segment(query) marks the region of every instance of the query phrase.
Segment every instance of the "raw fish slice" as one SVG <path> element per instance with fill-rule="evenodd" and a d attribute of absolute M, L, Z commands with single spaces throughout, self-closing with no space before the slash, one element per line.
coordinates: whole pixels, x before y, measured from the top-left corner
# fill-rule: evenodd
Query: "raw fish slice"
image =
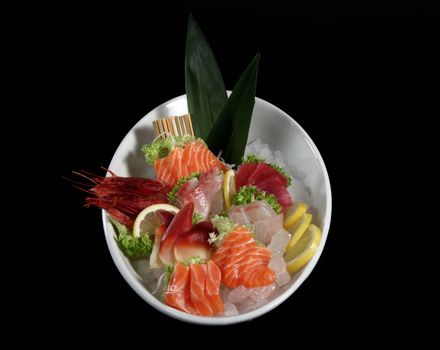
<path fill-rule="evenodd" d="M 189 180 L 185 183 L 185 184 L 181 186 L 176 195 L 177 200 L 180 207 L 183 207 L 186 203 L 180 200 L 180 197 L 184 198 L 188 196 L 197 188 L 199 184 L 199 180 L 197 178 L 193 178 Z M 177 196 L 178 193 L 181 196 Z"/>
<path fill-rule="evenodd" d="M 181 165 L 183 154 L 183 149 L 179 147 L 176 147 L 169 153 L 167 157 L 155 161 L 155 167 L 157 180 L 161 181 L 162 183 L 166 184 L 171 187 L 177 182 L 177 180 L 188 174 L 181 175 L 183 174 L 181 167 L 178 170 L 175 166 L 176 163 Z"/>
<path fill-rule="evenodd" d="M 272 254 L 270 250 L 264 247 L 258 246 L 252 236 L 252 232 L 247 228 L 242 226 L 229 233 L 223 240 L 218 250 L 213 254 L 212 259 L 219 267 L 222 272 L 222 281 L 227 287 L 232 288 L 242 285 L 247 288 L 262 287 L 273 283 L 276 277 L 274 273 L 268 266 Z"/>
<path fill-rule="evenodd" d="M 209 218 L 219 214 L 223 211 L 225 206 L 223 192 L 224 191 L 220 190 L 214 196 L 212 202 L 210 211 L 208 216 Z"/>
<path fill-rule="evenodd" d="M 282 228 L 277 232 L 276 232 L 271 241 L 268 247 L 272 252 L 273 256 L 280 255 L 284 255 L 285 250 L 288 243 L 291 237 L 290 233 L 284 229 Z"/>
<path fill-rule="evenodd" d="M 273 283 L 276 278 L 276 276 L 273 270 L 267 266 L 259 266 L 248 272 L 242 274 L 243 278 L 242 277 L 241 282 L 245 287 L 250 288 L 261 287 L 269 285 Z"/>
<path fill-rule="evenodd" d="M 271 242 L 272 238 L 283 226 L 283 214 L 277 214 L 279 215 L 272 216 L 255 222 L 252 226 L 256 236 L 256 239 L 266 245 L 267 245 Z"/>
<path fill-rule="evenodd" d="M 229 292 L 228 298 L 228 302 L 234 304 L 238 303 L 244 300 L 249 297 L 249 289 L 244 287 L 245 286 L 239 286 L 239 287 L 232 289 Z"/>
<path fill-rule="evenodd" d="M 272 284 L 264 287 L 263 287 L 248 289 L 249 295 L 249 297 L 253 300 L 257 302 L 261 300 L 267 300 L 272 294 L 276 289 L 277 287 L 275 283 Z"/>
<path fill-rule="evenodd" d="M 290 233 L 282 228 L 274 235 L 268 247 L 272 252 L 273 256 L 268 266 L 275 272 L 276 276 L 276 282 L 278 286 L 282 286 L 288 283 L 291 278 L 289 274 L 286 269 L 286 263 L 284 257 L 284 253 L 287 245 L 291 237 Z"/>
<path fill-rule="evenodd" d="M 286 177 L 281 174 L 276 170 L 270 166 L 264 163 L 260 163 L 256 165 L 256 166 L 253 174 L 248 178 L 248 182 L 255 184 L 257 184 L 267 179 L 277 179 L 282 183 L 284 187 L 288 187 L 288 181 Z"/>
<path fill-rule="evenodd" d="M 277 178 L 271 180 L 265 180 L 255 185 L 258 188 L 266 192 L 274 195 L 277 199 L 283 209 L 283 213 L 287 212 L 287 211 L 293 204 L 292 198 L 287 190 L 281 183 Z"/>
<path fill-rule="evenodd" d="M 224 315 L 227 316 L 234 316 L 239 314 L 237 309 L 235 305 L 230 303 L 228 303 L 224 305 Z"/>
<path fill-rule="evenodd" d="M 247 298 L 245 299 L 239 303 L 235 304 L 236 307 L 239 313 L 245 313 L 251 311 L 255 309 L 256 302 L 250 298 Z"/>
<path fill-rule="evenodd" d="M 234 251 L 232 257 L 228 259 L 224 266 L 222 276 L 224 284 L 231 288 L 235 288 L 242 284 L 242 279 L 239 277 L 245 275 L 253 269 L 260 265 L 265 266 L 270 258 L 270 252 L 265 252 L 265 254 L 257 247 L 251 247 L 242 251 L 238 250 Z"/>
<path fill-rule="evenodd" d="M 232 221 L 240 225 L 250 225 L 255 233 L 256 239 L 266 245 L 269 244 L 273 235 L 282 228 L 283 222 L 283 214 L 277 214 L 266 201 L 258 201 L 250 204 L 236 206 L 232 206 L 229 211 L 229 214 Z"/>
<path fill-rule="evenodd" d="M 275 255 L 271 260 L 269 264 L 269 266 L 274 272 L 276 276 L 276 282 L 280 287 L 286 284 L 290 281 L 291 277 L 286 268 L 286 262 L 283 256 L 279 255 Z"/>
<path fill-rule="evenodd" d="M 246 185 L 254 185 L 259 189 L 271 194 L 275 195 L 282 208 L 284 213 L 293 205 L 293 201 L 287 189 L 288 183 L 288 179 L 270 166 L 264 163 L 249 163 L 240 165 L 235 176 L 236 189 Z"/>
<path fill-rule="evenodd" d="M 211 305 L 205 293 L 205 289 L 207 277 L 207 266 L 204 264 L 192 264 L 190 267 L 191 274 L 190 289 L 191 300 L 198 314 L 205 316 L 213 316 L 213 311 Z"/>
<path fill-rule="evenodd" d="M 190 268 L 182 264 L 176 264 L 168 286 L 164 298 L 165 303 L 170 306 L 188 313 L 197 314 L 196 310 L 191 300 L 190 285 Z"/>
<path fill-rule="evenodd" d="M 235 205 L 231 206 L 228 213 L 230 218 L 232 222 L 240 225 L 247 225 L 251 224 L 251 222 L 246 212 L 245 207 L 244 205 Z"/>
<path fill-rule="evenodd" d="M 157 178 L 159 181 L 169 186 L 174 186 L 177 181 L 183 177 L 196 172 L 205 172 L 212 168 L 217 168 L 225 172 L 226 168 L 225 165 L 211 152 L 203 142 L 195 141 L 187 144 L 184 148 L 176 147 L 166 157 L 155 161 L 155 166 Z"/>
<path fill-rule="evenodd" d="M 183 207 L 184 206 L 191 202 L 194 203 L 196 213 L 201 214 L 203 219 L 207 218 L 212 206 L 213 201 L 215 200 L 218 194 L 222 190 L 223 176 L 218 168 L 212 168 L 212 169 L 202 174 L 196 185 L 196 182 L 194 181 L 187 185 L 191 180 L 186 183 L 182 188 L 177 191 L 176 196 Z"/>
<path fill-rule="evenodd" d="M 229 211 L 229 215 L 233 221 L 234 216 L 236 212 L 240 214 L 245 214 L 247 217 L 247 221 L 252 223 L 259 220 L 272 216 L 277 215 L 270 205 L 265 201 L 258 201 L 244 205 L 232 206 Z"/>
<path fill-rule="evenodd" d="M 271 172 L 270 171 L 268 172 L 266 167 L 261 163 L 257 163 L 255 164 L 243 164 L 243 166 L 248 167 L 249 167 L 251 171 L 253 168 L 253 172 L 248 175 L 247 180 L 249 183 L 253 184 L 257 183 L 263 179 L 267 176 L 270 176 Z M 239 170 L 241 169 L 236 169 Z"/>
<path fill-rule="evenodd" d="M 256 168 L 257 167 L 251 166 L 250 165 L 252 164 L 243 164 L 239 165 L 236 173 L 235 174 L 235 185 L 237 190 L 241 187 L 246 185 L 247 183 L 248 185 L 247 180 L 254 172 Z"/>
<path fill-rule="evenodd" d="M 242 164 L 238 167 L 237 172 L 235 177 L 236 187 L 238 188 L 247 185 L 256 185 L 265 179 L 272 177 L 278 178 L 285 188 L 288 186 L 288 181 L 286 177 L 281 174 L 276 170 L 267 164 L 263 163 L 245 163 L 247 164 Z"/>
<path fill-rule="evenodd" d="M 206 281 L 206 296 L 209 301 L 214 315 L 220 314 L 224 312 L 224 305 L 219 291 L 221 282 L 221 271 L 219 267 L 210 259 L 207 264 L 208 277 Z"/>

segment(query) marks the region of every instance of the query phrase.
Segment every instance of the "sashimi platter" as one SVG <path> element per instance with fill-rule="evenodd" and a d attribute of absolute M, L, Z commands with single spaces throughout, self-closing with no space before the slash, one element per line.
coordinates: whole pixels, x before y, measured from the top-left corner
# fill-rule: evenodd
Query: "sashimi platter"
<path fill-rule="evenodd" d="M 195 20 L 189 16 L 185 60 L 185 78 L 186 94 L 159 107 L 145 116 L 123 140 L 105 173 L 98 175 L 85 171 L 76 172 L 75 186 L 86 192 L 85 206 L 102 208 L 107 242 L 116 265 L 132 288 L 154 307 L 173 317 L 190 322 L 213 324 L 234 323 L 259 316 L 286 300 L 309 275 L 322 251 L 329 228 L 331 209 L 331 195 L 327 172 L 318 150 L 303 129 L 285 113 L 265 101 L 255 97 L 259 59 L 258 53 L 245 70 L 231 92 L 227 91 L 213 53 Z"/>

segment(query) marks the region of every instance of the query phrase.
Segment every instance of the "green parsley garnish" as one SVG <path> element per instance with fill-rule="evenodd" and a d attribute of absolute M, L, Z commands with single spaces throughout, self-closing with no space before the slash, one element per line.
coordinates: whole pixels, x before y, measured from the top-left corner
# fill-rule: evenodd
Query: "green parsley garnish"
<path fill-rule="evenodd" d="M 151 253 L 153 245 L 153 241 L 148 234 L 135 239 L 132 235 L 132 231 L 118 221 L 111 217 L 110 219 L 116 229 L 117 233 L 116 241 L 121 250 L 127 258 L 134 259 L 148 258 Z"/>
<path fill-rule="evenodd" d="M 274 210 L 277 214 L 281 213 L 282 208 L 277 199 L 274 195 L 266 193 L 266 192 L 258 189 L 254 186 L 242 186 L 239 191 L 234 194 L 232 199 L 232 203 L 236 205 L 242 205 L 262 200 L 266 201 Z"/>

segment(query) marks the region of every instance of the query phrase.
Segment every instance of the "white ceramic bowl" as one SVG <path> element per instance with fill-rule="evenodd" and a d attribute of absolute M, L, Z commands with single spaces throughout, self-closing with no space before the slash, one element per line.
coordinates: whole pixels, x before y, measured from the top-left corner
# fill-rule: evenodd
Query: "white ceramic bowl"
<path fill-rule="evenodd" d="M 155 308 L 170 316 L 183 321 L 202 324 L 221 325 L 236 323 L 253 319 L 264 314 L 276 307 L 293 294 L 309 275 L 315 266 L 324 248 L 330 225 L 332 200 L 328 174 L 323 160 L 318 150 L 311 139 L 298 123 L 280 109 L 262 99 L 256 98 L 250 130 L 248 143 L 257 138 L 270 145 L 273 150 L 280 150 L 285 157 L 285 161 L 297 171 L 310 195 L 311 200 L 309 204 L 314 215 L 313 222 L 322 229 L 322 237 L 319 248 L 310 262 L 294 276 L 283 292 L 258 309 L 242 314 L 234 316 L 208 317 L 196 316 L 179 311 L 164 304 L 148 291 L 141 276 L 137 274 L 129 260 L 122 254 L 114 240 L 115 232 L 104 210 L 102 216 L 106 240 L 113 259 L 122 276 L 138 295 Z M 171 115 L 181 115 L 187 113 L 186 95 L 182 95 L 159 106 L 142 118 L 129 132 L 122 141 L 114 155 L 109 167 L 112 171 L 121 176 L 127 176 L 154 177 L 154 170 L 146 165 L 144 157 L 140 149 L 143 144 L 151 142 L 153 138 L 152 120 Z"/>

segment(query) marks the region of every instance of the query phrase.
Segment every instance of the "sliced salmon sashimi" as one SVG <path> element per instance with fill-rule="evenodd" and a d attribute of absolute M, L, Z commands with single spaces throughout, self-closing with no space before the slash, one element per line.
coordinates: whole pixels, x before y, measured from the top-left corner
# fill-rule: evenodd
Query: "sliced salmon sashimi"
<path fill-rule="evenodd" d="M 211 260 L 207 264 L 207 269 L 208 277 L 206 281 L 205 290 L 206 297 L 210 304 L 214 315 L 221 314 L 224 312 L 224 304 L 219 292 L 220 288 L 221 280 L 221 271 L 219 267 Z"/>
<path fill-rule="evenodd" d="M 247 227 L 243 226 L 232 231 L 225 237 L 218 250 L 212 256 L 212 260 L 219 266 L 222 276 L 222 281 L 228 288 L 235 288 L 242 285 L 247 288 L 253 288 L 267 286 L 274 282 L 276 278 L 275 272 L 268 267 L 272 254 L 268 248 L 262 246 L 258 246 L 250 230 Z"/>
<path fill-rule="evenodd" d="M 167 289 L 165 293 L 164 301 L 170 306 L 185 312 L 193 314 L 196 314 L 196 311 L 191 300 L 190 287 L 190 267 L 182 264 L 176 264 Z"/>
<path fill-rule="evenodd" d="M 155 161 L 155 167 L 157 178 L 160 182 L 169 186 L 174 186 L 177 181 L 183 177 L 199 172 L 204 172 L 216 167 L 225 172 L 226 168 L 225 165 L 213 154 L 203 142 L 199 141 L 194 141 L 187 144 L 184 148 L 176 147 L 166 157 Z"/>
<path fill-rule="evenodd" d="M 211 260 L 204 264 L 192 264 L 188 266 L 178 263 L 176 265 L 164 298 L 165 302 L 170 306 L 175 308 L 192 314 L 204 316 L 212 316 L 224 313 L 224 306 L 219 292 L 221 280 L 221 269 Z"/>

